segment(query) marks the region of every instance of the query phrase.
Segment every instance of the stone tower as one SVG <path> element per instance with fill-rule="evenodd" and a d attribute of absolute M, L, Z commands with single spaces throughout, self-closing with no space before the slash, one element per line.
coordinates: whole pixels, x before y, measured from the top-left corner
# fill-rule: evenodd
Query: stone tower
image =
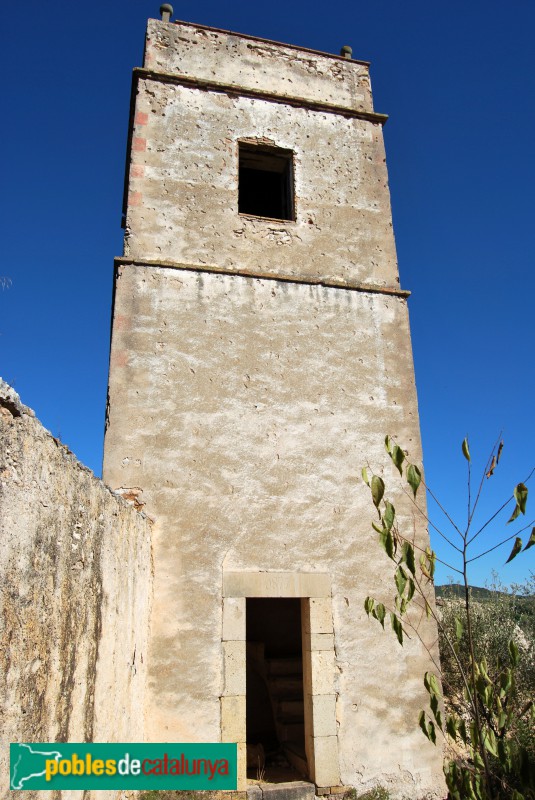
<path fill-rule="evenodd" d="M 280 752 L 325 794 L 331 787 L 388 784 L 393 796 L 430 797 L 441 782 L 441 754 L 418 731 L 417 714 L 427 701 L 422 679 L 430 657 L 415 640 L 402 649 L 364 615 L 364 596 L 389 597 L 389 563 L 371 531 L 372 508 L 368 490 L 358 478 L 363 463 L 384 464 L 383 438 L 389 432 L 419 457 L 419 426 L 405 290 L 399 288 L 382 130 L 386 117 L 373 110 L 368 63 L 352 59 L 347 47 L 341 57 L 169 19 L 148 22 L 144 66 L 134 72 L 126 174 L 124 255 L 116 263 L 104 477 L 111 486 L 136 497 L 153 520 L 154 597 L 149 655 L 145 737 L 154 741 L 238 741 L 240 788 L 245 788 L 245 742 Z M 427 544 L 425 529 L 415 530 L 421 544 Z"/>

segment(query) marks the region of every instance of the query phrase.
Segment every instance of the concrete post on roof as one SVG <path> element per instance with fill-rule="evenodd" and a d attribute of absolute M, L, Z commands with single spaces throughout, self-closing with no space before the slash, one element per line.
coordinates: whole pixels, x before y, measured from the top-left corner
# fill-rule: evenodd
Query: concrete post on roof
<path fill-rule="evenodd" d="M 162 22 L 170 22 L 173 14 L 173 7 L 169 4 L 165 3 L 160 6 L 160 13 Z"/>

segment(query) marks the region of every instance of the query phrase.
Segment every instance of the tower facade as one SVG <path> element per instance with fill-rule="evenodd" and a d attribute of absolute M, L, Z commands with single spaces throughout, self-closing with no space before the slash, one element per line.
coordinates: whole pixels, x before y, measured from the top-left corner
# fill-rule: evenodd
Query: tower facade
<path fill-rule="evenodd" d="M 431 659 L 422 644 L 412 640 L 403 648 L 367 620 L 362 603 L 367 595 L 389 599 L 389 563 L 372 533 L 369 491 L 358 478 L 363 463 L 384 464 L 383 439 L 388 432 L 420 457 L 419 425 L 405 291 L 399 287 L 382 132 L 385 117 L 373 110 L 368 63 L 191 24 L 149 20 L 143 68 L 134 70 L 125 200 L 125 250 L 116 263 L 104 478 L 112 487 L 135 496 L 153 520 L 154 587 L 145 737 L 154 741 L 233 741 L 239 744 L 240 789 L 245 787 L 245 745 L 280 751 L 295 768 L 322 789 L 388 784 L 394 795 L 430 796 L 441 787 L 441 754 L 418 731 L 417 715 L 427 701 L 422 679 Z M 428 538 L 400 497 L 399 510 L 423 547 Z M 436 631 L 427 623 L 428 645 L 435 647 Z"/>

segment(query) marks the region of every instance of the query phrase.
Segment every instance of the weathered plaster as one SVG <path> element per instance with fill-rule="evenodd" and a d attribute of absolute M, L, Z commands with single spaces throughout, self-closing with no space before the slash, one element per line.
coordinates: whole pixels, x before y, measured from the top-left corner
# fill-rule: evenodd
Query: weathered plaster
<path fill-rule="evenodd" d="M 372 111 L 371 91 L 368 66 L 365 62 L 349 61 L 342 58 L 268 41 L 250 38 L 228 32 L 185 23 L 171 25 L 155 20 L 148 20 L 144 67 L 165 73 L 174 73 L 207 80 L 214 79 L 235 86 L 237 91 L 244 88 L 261 89 L 287 98 L 302 97 L 312 101 L 328 102 L 352 109 Z"/>
<path fill-rule="evenodd" d="M 418 422 L 405 299 L 255 279 L 129 266 L 119 270 L 113 336 L 109 426 L 106 441 L 105 476 L 112 484 L 142 486 L 148 513 L 155 515 L 155 598 L 152 642 L 149 654 L 149 736 L 190 740 L 219 737 L 219 698 L 223 694 L 221 645 L 223 572 L 293 571 L 330 573 L 332 584 L 336 656 L 335 678 L 342 783 L 356 786 L 385 774 L 379 741 L 393 753 L 416 787 L 432 784 L 440 773 L 440 753 L 422 740 L 415 721 L 426 696 L 421 677 L 429 665 L 425 651 L 412 641 L 401 652 L 394 638 L 382 633 L 364 617 L 363 600 L 368 593 L 387 600 L 388 563 L 371 530 L 372 509 L 368 490 L 358 478 L 362 463 L 384 464 L 383 433 L 388 432 L 407 444 L 416 459 L 419 454 Z M 395 503 L 411 528 L 416 525 L 403 495 Z M 415 528 L 418 542 L 427 543 L 425 530 Z M 432 626 L 428 625 L 428 642 L 435 641 Z M 400 683 L 404 687 L 401 705 L 397 694 Z"/>
<path fill-rule="evenodd" d="M 372 113 L 367 65 L 188 25 L 150 22 L 145 66 L 152 74 L 138 77 L 132 122 L 124 262 L 117 264 L 109 388 L 110 407 L 105 447 L 105 478 L 114 486 L 142 488 L 146 511 L 154 518 L 155 591 L 149 652 L 148 736 L 154 740 L 205 741 L 231 736 L 244 748 L 244 621 L 226 601 L 269 591 L 280 597 L 282 574 L 296 576 L 289 596 L 304 597 L 315 623 L 303 618 L 307 657 L 306 704 L 318 728 L 307 728 L 309 760 L 327 782 L 362 788 L 388 782 L 393 797 L 442 795 L 441 751 L 423 740 L 416 719 L 427 698 L 421 676 L 431 666 L 426 648 L 413 639 L 401 651 L 396 641 L 367 620 L 362 605 L 367 594 L 389 600 L 389 563 L 371 531 L 372 506 L 359 469 L 369 461 L 378 471 L 385 462 L 384 435 L 396 436 L 417 460 L 421 454 L 406 298 L 362 290 L 363 283 L 397 292 L 399 284 L 381 125 L 378 119 L 350 116 L 357 109 Z M 294 152 L 296 221 L 255 218 L 238 214 L 238 142 L 243 139 L 270 143 Z M 400 517 L 422 547 L 429 541 L 404 495 L 393 496 Z M 422 627 L 425 642 L 436 656 L 436 629 L 427 620 Z M 310 575 L 326 584 L 319 593 L 301 590 Z M 229 84 L 227 93 L 179 77 Z M 348 114 L 317 110 L 319 101 L 345 107 Z M 252 88 L 276 95 L 276 101 L 246 95 Z M 349 291 L 329 284 L 345 284 L 362 287 Z M 176 74 L 176 83 L 157 73 Z"/>
<path fill-rule="evenodd" d="M 35 419 L 33 412 L 21 405 L 13 391 L 0 381 L 0 589 L 3 612 L 0 633 L 0 797 L 9 796 L 9 742 L 139 741 L 143 739 L 148 626 L 152 578 L 149 520 L 108 489 Z M 50 797 L 50 792 L 28 793 L 28 797 Z M 63 796 L 81 798 L 80 791 Z"/>
<path fill-rule="evenodd" d="M 135 258 L 152 258 L 204 265 L 216 264 L 232 272 L 248 268 L 299 277 L 350 280 L 398 287 L 398 278 L 381 126 L 364 120 L 343 118 L 302 108 L 283 107 L 263 101 L 143 80 L 138 85 L 137 107 L 148 121 L 135 124 L 129 185 L 131 203 L 128 210 L 125 255 Z M 237 214 L 238 188 L 237 152 L 239 139 L 265 139 L 294 152 L 295 171 L 296 221 L 279 222 Z"/>

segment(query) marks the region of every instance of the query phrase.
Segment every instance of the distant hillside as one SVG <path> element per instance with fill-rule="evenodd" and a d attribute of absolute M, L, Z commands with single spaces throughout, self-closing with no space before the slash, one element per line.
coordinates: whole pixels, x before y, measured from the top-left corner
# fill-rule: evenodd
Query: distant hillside
<path fill-rule="evenodd" d="M 457 584 L 449 584 L 445 585 L 439 585 L 435 586 L 435 594 L 437 598 L 451 598 L 453 597 L 464 598 L 464 586 Z M 474 586 L 470 586 L 471 597 L 477 601 L 484 602 L 490 599 L 494 592 L 486 588 Z"/>
<path fill-rule="evenodd" d="M 491 602 L 499 597 L 508 598 L 514 603 L 514 617 L 525 631 L 527 624 L 532 632 L 535 624 L 535 595 L 513 595 L 503 592 L 492 591 L 486 588 L 474 586 L 470 586 L 471 599 L 479 603 L 487 603 Z M 464 601 L 464 586 L 457 584 L 443 585 L 435 586 L 435 594 L 438 600 L 457 598 Z"/>

